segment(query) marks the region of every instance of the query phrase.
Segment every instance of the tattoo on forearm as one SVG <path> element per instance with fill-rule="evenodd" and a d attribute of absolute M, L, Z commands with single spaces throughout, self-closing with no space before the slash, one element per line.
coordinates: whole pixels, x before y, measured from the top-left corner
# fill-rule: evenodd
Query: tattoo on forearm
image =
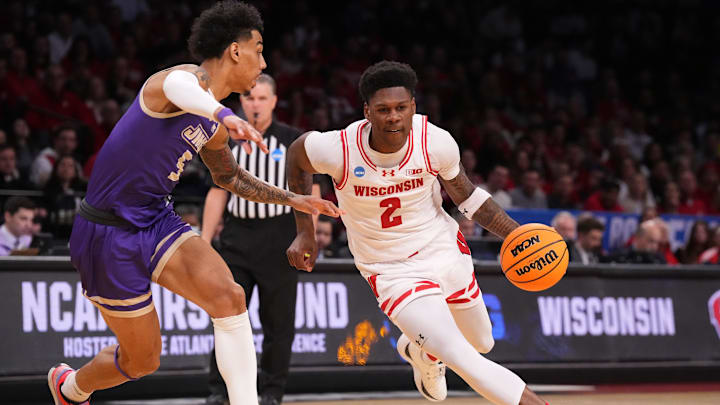
<path fill-rule="evenodd" d="M 200 155 L 211 173 L 214 181 L 217 185 L 247 200 L 257 202 L 283 204 L 287 205 L 294 194 L 271 185 L 258 179 L 239 167 L 228 145 L 223 148 L 218 150 L 202 149 Z"/>
<path fill-rule="evenodd" d="M 478 223 L 486 229 L 499 237 L 504 238 L 513 230 L 519 226 L 517 222 L 510 218 L 506 212 L 496 203 L 491 199 L 487 199 L 474 214 L 472 218 Z"/>
<path fill-rule="evenodd" d="M 288 157 L 286 165 L 286 170 L 288 181 L 289 190 L 297 194 L 310 195 L 312 192 L 313 177 L 311 173 L 308 173 L 302 170 L 298 165 L 294 164 L 296 158 L 294 149 L 288 152 Z M 298 231 L 300 231 L 309 224 L 312 224 L 312 219 L 311 215 L 297 210 L 294 210 Z"/>
<path fill-rule="evenodd" d="M 446 180 L 438 176 L 443 186 L 448 194 L 456 205 L 460 204 L 472 194 L 476 186 L 470 181 L 461 164 L 459 174 L 454 179 Z"/>

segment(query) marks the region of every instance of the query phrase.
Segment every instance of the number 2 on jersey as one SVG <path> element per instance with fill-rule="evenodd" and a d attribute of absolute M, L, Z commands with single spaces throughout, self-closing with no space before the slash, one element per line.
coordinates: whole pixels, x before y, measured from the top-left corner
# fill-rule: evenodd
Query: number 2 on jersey
<path fill-rule="evenodd" d="M 401 208 L 401 200 L 397 197 L 393 197 L 382 200 L 379 204 L 381 208 L 387 208 L 381 215 L 381 224 L 383 229 L 392 227 L 397 226 L 402 224 L 402 218 L 400 215 L 392 217 L 391 216 L 397 209 Z"/>

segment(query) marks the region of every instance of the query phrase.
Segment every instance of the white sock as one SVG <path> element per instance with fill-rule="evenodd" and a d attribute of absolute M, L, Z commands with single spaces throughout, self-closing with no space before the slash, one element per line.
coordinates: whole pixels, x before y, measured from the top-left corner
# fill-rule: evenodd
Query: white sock
<path fill-rule="evenodd" d="M 251 327 L 247 311 L 241 314 L 224 318 L 213 318 L 216 357 L 218 369 L 226 384 L 231 405 L 253 405 L 258 404 L 257 395 L 257 374 L 256 355 Z"/>
<path fill-rule="evenodd" d="M 63 383 L 61 387 L 62 394 L 68 399 L 72 401 L 81 403 L 87 400 L 91 394 L 84 391 L 77 386 L 75 379 L 76 371 L 72 371 L 68 376 Z"/>

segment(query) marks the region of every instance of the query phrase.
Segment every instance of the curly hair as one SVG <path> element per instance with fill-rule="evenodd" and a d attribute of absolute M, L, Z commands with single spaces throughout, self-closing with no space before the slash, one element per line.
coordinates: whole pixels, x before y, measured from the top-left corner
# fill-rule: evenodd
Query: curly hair
<path fill-rule="evenodd" d="M 382 61 L 368 67 L 363 73 L 360 78 L 359 85 L 359 91 L 363 102 L 368 103 L 371 97 L 380 89 L 394 87 L 404 87 L 410 92 L 413 97 L 415 96 L 415 90 L 418 80 L 415 72 L 410 65 L 398 62 L 390 61 Z"/>
<path fill-rule="evenodd" d="M 210 8 L 205 10 L 194 20 L 188 42 L 188 47 L 192 57 L 199 61 L 221 57 L 225 49 L 234 41 L 241 39 L 248 40 L 251 36 L 251 30 L 257 30 L 263 33 L 263 22 L 259 12 L 255 7 L 246 3 L 232 0 L 225 0 L 217 3 Z"/>

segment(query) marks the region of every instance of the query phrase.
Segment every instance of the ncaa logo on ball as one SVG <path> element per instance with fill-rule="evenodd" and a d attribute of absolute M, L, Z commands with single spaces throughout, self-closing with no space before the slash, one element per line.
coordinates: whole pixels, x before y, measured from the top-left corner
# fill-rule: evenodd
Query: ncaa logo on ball
<path fill-rule="evenodd" d="M 360 166 L 357 166 L 354 170 L 354 175 L 357 177 L 362 177 L 365 175 L 365 171 L 364 167 Z"/>
<path fill-rule="evenodd" d="M 283 152 L 281 149 L 277 148 L 278 149 L 273 150 L 271 154 L 272 159 L 276 161 L 280 161 L 281 160 L 283 156 Z"/>

